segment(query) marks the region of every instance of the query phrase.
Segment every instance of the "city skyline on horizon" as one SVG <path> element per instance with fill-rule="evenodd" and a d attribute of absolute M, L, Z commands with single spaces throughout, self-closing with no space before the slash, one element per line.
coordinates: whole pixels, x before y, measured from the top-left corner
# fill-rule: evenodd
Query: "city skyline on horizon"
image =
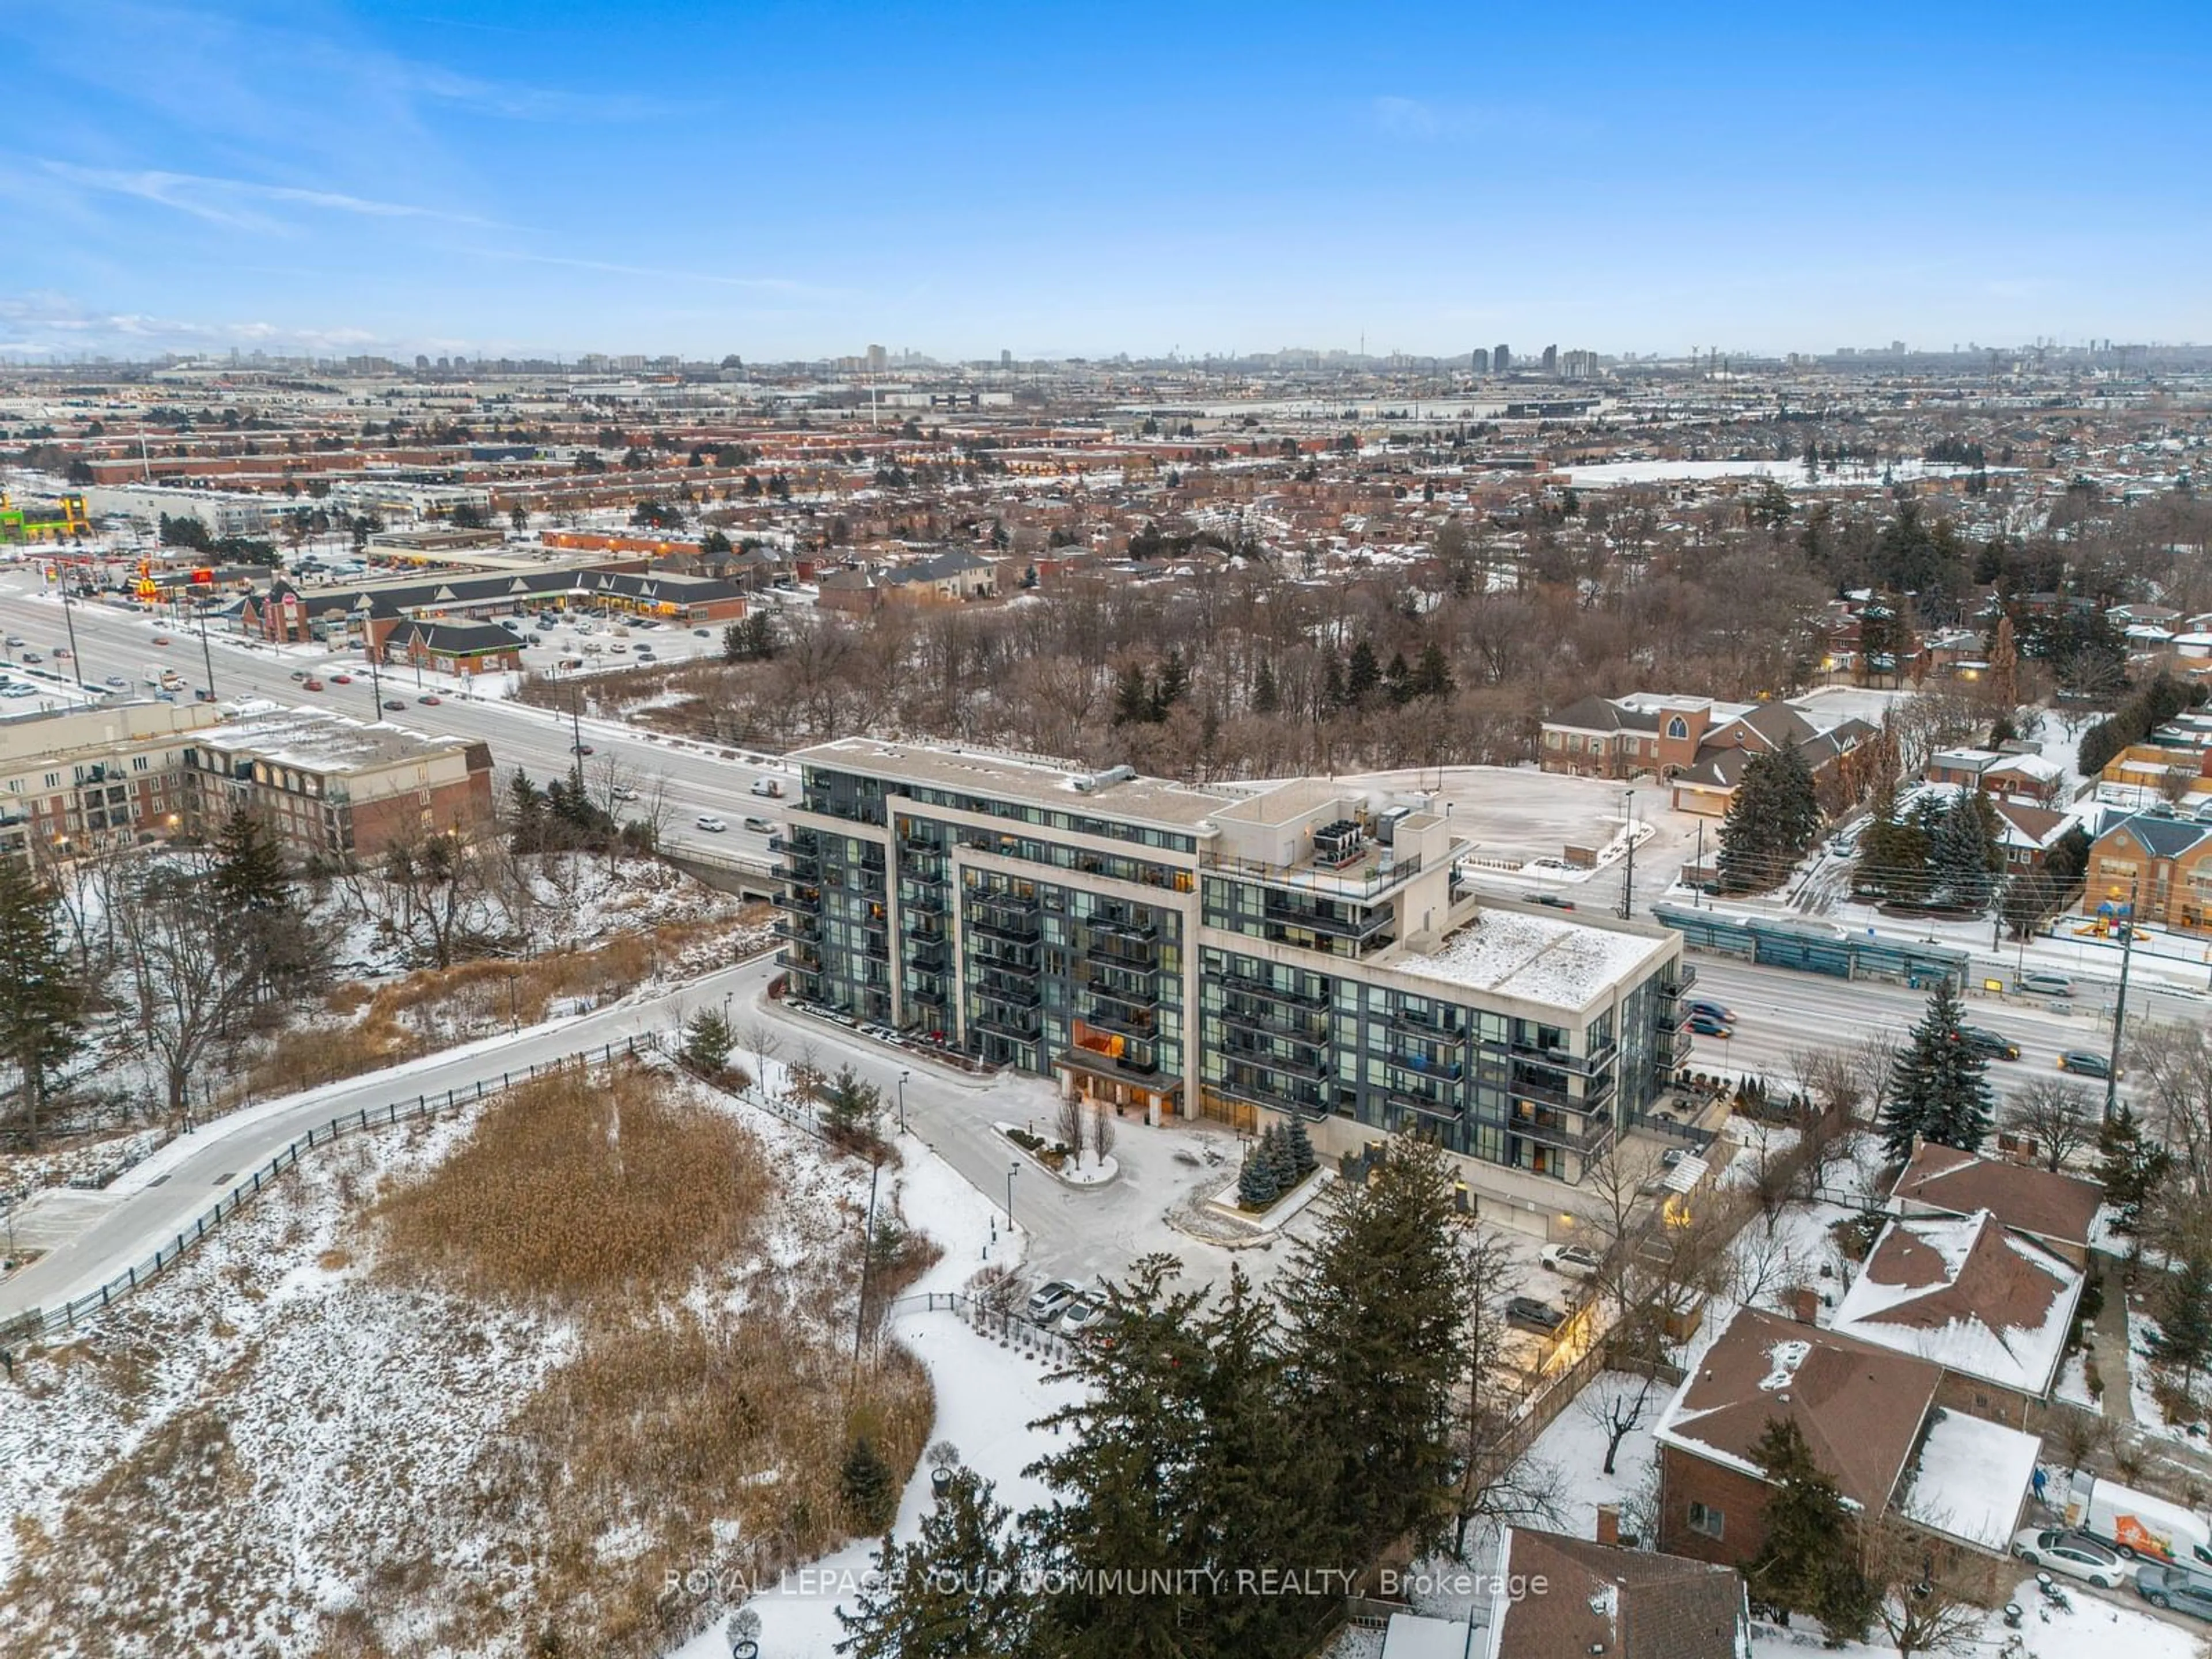
<path fill-rule="evenodd" d="M 2000 37 L 1972 20 L 1889 9 L 1819 23 L 1715 3 L 1655 21 L 1637 7 L 1604 3 L 1565 25 L 1413 5 L 1381 9 L 1353 32 L 1316 7 L 1276 9 L 1265 29 L 1158 8 L 1103 15 L 982 7 L 939 18 L 885 7 L 662 7 L 644 30 L 575 1 L 456 0 L 426 12 L 390 0 L 22 1 L 0 28 L 21 67 L 0 192 L 18 231 L 0 296 L 0 358 L 209 354 L 571 358 L 619 341 L 688 358 L 811 362 L 919 341 L 939 361 L 1204 357 L 1310 349 L 1449 359 L 1497 340 L 1645 356 L 1824 355 L 1896 341 L 1935 352 L 1976 340 L 2212 340 L 2212 295 L 2193 276 L 2212 252 L 2201 172 L 2212 115 L 2185 88 L 2212 51 L 2212 21 L 2193 7 L 2137 5 L 2090 77 L 2042 43 L 2065 10 L 2027 6 Z M 2099 88 L 2126 80 L 2124 112 Z"/>

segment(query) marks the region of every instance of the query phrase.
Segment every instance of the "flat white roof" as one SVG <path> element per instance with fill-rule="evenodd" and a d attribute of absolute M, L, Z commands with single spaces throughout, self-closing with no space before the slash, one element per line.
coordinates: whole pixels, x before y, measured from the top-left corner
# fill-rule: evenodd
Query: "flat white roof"
<path fill-rule="evenodd" d="M 1664 951 L 1665 940 L 1644 935 L 1485 905 L 1471 922 L 1449 934 L 1434 950 L 1398 956 L 1377 965 L 1462 987 L 1565 1006 L 1580 1007 Z"/>
<path fill-rule="evenodd" d="M 2008 1551 L 2040 1452 L 2040 1442 L 2033 1436 L 1956 1412 L 1938 1408 L 1922 1449 L 1917 1473 L 1903 1508 L 1906 1516 L 1951 1537 L 2001 1553 Z"/>

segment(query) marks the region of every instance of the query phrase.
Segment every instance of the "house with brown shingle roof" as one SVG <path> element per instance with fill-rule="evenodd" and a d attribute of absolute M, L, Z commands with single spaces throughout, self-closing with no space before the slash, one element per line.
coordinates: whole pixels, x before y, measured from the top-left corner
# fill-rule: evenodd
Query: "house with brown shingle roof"
<path fill-rule="evenodd" d="M 1943 1379 L 1940 1365 L 1917 1357 L 1748 1307 L 1740 1310 L 1672 1397 L 1656 1431 L 1662 1482 L 1658 1545 L 1662 1552 L 1729 1566 L 1757 1556 L 1765 1542 L 1765 1512 L 1770 1490 L 1755 1450 L 1771 1422 L 1787 1418 L 1801 1429 L 1813 1456 L 1849 1503 L 1877 1513 L 1887 1508 Z"/>
<path fill-rule="evenodd" d="M 1584 1659 L 1601 1653 L 1607 1659 L 1737 1659 L 1749 1650 L 1750 1625 L 1744 1580 L 1734 1568 L 1670 1555 L 1604 1545 L 1552 1532 L 1512 1527 L 1501 1536 L 1498 1591 L 1492 1601 L 1487 1646 L 1475 1649 L 1486 1659 Z M 1516 1597 L 1506 1592 L 1516 1583 L 1527 1592 Z"/>
<path fill-rule="evenodd" d="M 1832 1331 L 1936 1364 L 1947 1374 L 1937 1399 L 1948 1407 L 2021 1428 L 2041 1425 L 2035 1410 L 2048 1401 L 2058 1378 L 2070 1326 L 2086 1280 L 2082 1271 L 2060 1255 L 1982 1210 L 1967 1216 L 1899 1217 L 1885 1228 L 1835 1311 Z"/>
<path fill-rule="evenodd" d="M 2037 1241 L 2077 1267 L 2086 1267 L 2097 1213 L 2104 1200 L 2097 1182 L 2073 1176 L 1984 1157 L 1923 1140 L 1918 1144 L 1891 1189 L 1887 1207 L 1896 1215 L 1966 1217 L 1986 1211 L 2006 1227 Z"/>

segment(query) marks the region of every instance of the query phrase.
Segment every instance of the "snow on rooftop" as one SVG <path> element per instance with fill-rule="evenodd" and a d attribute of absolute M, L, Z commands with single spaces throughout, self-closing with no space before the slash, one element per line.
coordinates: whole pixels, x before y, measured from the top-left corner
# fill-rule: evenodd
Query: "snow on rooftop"
<path fill-rule="evenodd" d="M 1471 923 L 1454 933 L 1432 951 L 1410 953 L 1387 964 L 1399 970 L 1474 988 L 1565 1006 L 1582 1006 L 1649 958 L 1660 943 L 1645 936 L 1486 906 Z"/>
<path fill-rule="evenodd" d="M 1902 1507 L 1907 1516 L 1950 1536 L 2001 1553 L 2008 1549 L 2039 1457 L 2041 1443 L 2033 1436 L 1959 1413 L 1938 1409 L 1923 1443 L 1917 1473 Z"/>
<path fill-rule="evenodd" d="M 1811 1343 L 1802 1340 L 1792 1340 L 1776 1343 L 1769 1350 L 1771 1369 L 1759 1384 L 1762 1390 L 1771 1392 L 1785 1389 L 1790 1385 L 1798 1370 L 1811 1352 Z"/>

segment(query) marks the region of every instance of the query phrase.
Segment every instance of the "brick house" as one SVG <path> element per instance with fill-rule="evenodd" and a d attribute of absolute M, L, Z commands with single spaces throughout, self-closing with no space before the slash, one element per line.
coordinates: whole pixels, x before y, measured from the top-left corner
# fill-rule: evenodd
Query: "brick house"
<path fill-rule="evenodd" d="M 1674 809 L 1715 817 L 1724 815 L 1736 784 L 1753 755 L 1796 749 L 1818 784 L 1874 733 L 1874 728 L 1854 718 L 1822 726 L 1790 702 L 1729 703 L 1693 697 L 1633 694 L 1616 699 L 1590 696 L 1569 705 L 1542 722 L 1539 766 L 1546 771 L 1625 781 L 1648 773 L 1671 782 Z"/>
<path fill-rule="evenodd" d="M 2190 931 L 2203 931 L 2212 917 L 2212 824 L 2145 811 L 2110 820 L 2093 844 L 2088 860 L 2083 902 L 2085 911 L 2094 915 L 2102 904 L 2133 905 L 2144 922 Z"/>
<path fill-rule="evenodd" d="M 1886 1226 L 1833 1314 L 1832 1333 L 1934 1362 L 1944 1370 L 1936 1403 L 2021 1429 L 2038 1429 L 2058 1377 L 2069 1330 L 2086 1279 L 2082 1269 L 2030 1237 L 2010 1230 L 1984 1209 L 1966 1216 L 1899 1216 Z"/>
<path fill-rule="evenodd" d="M 2075 822 L 2069 815 L 2008 799 L 1991 798 L 1990 805 L 1999 823 L 1997 838 L 2008 872 L 2041 868 Z"/>
<path fill-rule="evenodd" d="M 1903 1523 L 1927 1550 L 1961 1572 L 1977 1594 L 1993 1601 L 2018 1577 L 2008 1548 L 2026 1509 L 2042 1444 L 2039 1437 L 1943 1403 L 1943 1369 L 1928 1359 L 1747 1307 L 1739 1311 L 1670 1400 L 1656 1432 L 1661 1476 L 1659 1548 L 1699 1560 L 1741 1565 L 1764 1547 L 1769 1485 L 1754 1454 L 1770 1423 L 1788 1417 L 1802 1430 L 1813 1457 L 1852 1508 Z"/>
<path fill-rule="evenodd" d="M 376 654 L 386 665 L 401 663 L 445 673 L 468 676 L 522 670 L 520 639 L 507 629 L 490 623 L 408 622 L 391 629 L 380 641 Z"/>
<path fill-rule="evenodd" d="M 1987 1212 L 2008 1229 L 2033 1239 L 2078 1268 L 2086 1268 L 2095 1219 L 2104 1199 L 2097 1182 L 2072 1176 L 1986 1158 L 1931 1142 L 1919 1142 L 1892 1188 L 1887 1206 L 1893 1214 L 1908 1217 L 1939 1216 L 1961 1218 Z"/>
<path fill-rule="evenodd" d="M 1750 1623 L 1744 1581 L 1732 1567 L 1516 1527 L 1502 1533 L 1496 1579 L 1502 1581 L 1490 1604 L 1488 1655 L 1511 1655 L 1513 1659 L 1583 1659 L 1602 1653 L 1610 1659 L 1735 1659 L 1749 1650 Z M 1504 1587 L 1515 1582 L 1533 1585 L 1540 1579 L 1545 1591 L 1512 1597 Z"/>

